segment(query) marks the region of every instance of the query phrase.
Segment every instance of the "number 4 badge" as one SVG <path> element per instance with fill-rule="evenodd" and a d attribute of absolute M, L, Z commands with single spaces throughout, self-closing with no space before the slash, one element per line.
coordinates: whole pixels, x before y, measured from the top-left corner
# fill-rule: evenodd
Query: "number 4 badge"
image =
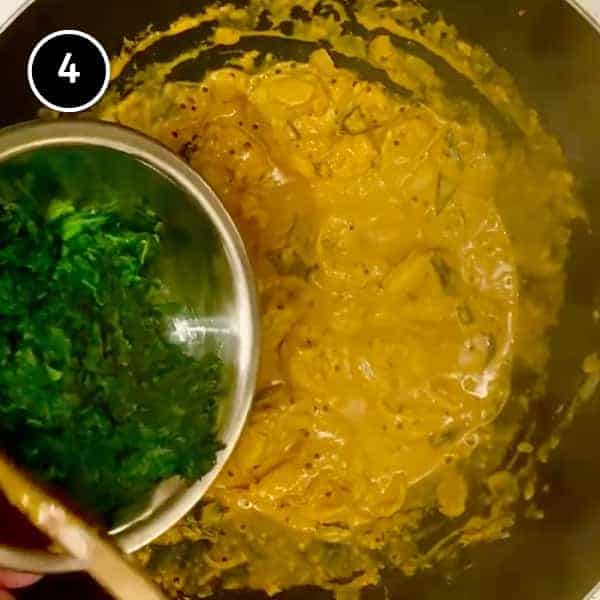
<path fill-rule="evenodd" d="M 110 80 L 110 63 L 107 52 L 99 41 L 87 33 L 76 30 L 61 30 L 44 37 L 35 47 L 29 59 L 27 71 L 30 87 L 36 98 L 46 107 L 59 112 L 74 113 L 87 110 L 99 101 L 107 90 Z"/>

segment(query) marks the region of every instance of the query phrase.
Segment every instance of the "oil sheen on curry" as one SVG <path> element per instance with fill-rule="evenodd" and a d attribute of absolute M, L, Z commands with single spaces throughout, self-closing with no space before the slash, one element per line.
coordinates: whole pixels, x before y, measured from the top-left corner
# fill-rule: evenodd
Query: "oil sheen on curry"
<path fill-rule="evenodd" d="M 543 131 L 534 112 L 524 106 L 509 76 L 497 67 L 483 50 L 467 45 L 444 21 L 423 21 L 424 11 L 410 3 L 356 4 L 351 15 L 335 2 L 275 2 L 213 7 L 177 21 L 164 31 L 150 30 L 127 44 L 113 64 L 115 87 L 96 114 L 138 129 L 169 145 L 210 183 L 239 227 L 252 260 L 261 301 L 263 337 L 258 389 L 250 418 L 237 450 L 202 505 L 140 557 L 171 594 L 208 595 L 215 587 L 260 589 L 272 594 L 299 585 L 318 585 L 344 595 L 378 581 L 383 568 L 399 568 L 408 575 L 444 560 L 459 547 L 502 536 L 513 523 L 517 503 L 536 516 L 532 404 L 543 395 L 549 335 L 561 304 L 570 222 L 584 216 L 573 196 L 573 182 L 557 143 Z M 187 39 L 187 47 L 161 63 L 142 59 L 162 44 Z M 453 93 L 435 64 L 444 62 L 470 93 Z"/>

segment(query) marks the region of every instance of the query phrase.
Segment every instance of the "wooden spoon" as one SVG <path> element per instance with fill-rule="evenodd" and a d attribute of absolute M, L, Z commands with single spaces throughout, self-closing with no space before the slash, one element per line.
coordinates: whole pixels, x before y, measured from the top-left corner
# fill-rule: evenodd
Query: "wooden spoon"
<path fill-rule="evenodd" d="M 82 561 L 83 567 L 98 583 L 118 600 L 166 600 L 164 594 L 129 562 L 125 556 L 112 544 L 103 538 L 89 525 L 58 500 L 50 495 L 12 463 L 4 454 L 0 453 L 0 488 L 10 503 L 18 509 L 40 530 L 75 558 Z"/>

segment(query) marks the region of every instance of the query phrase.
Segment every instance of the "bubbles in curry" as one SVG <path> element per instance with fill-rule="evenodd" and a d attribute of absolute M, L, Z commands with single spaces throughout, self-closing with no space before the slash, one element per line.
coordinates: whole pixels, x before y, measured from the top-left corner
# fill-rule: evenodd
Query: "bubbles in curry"
<path fill-rule="evenodd" d="M 261 298 L 263 337 L 260 375 L 253 410 L 238 448 L 203 504 L 141 557 L 169 592 L 206 596 L 214 587 L 263 589 L 271 594 L 297 585 L 316 585 L 337 591 L 362 588 L 379 580 L 381 569 L 394 566 L 410 574 L 475 541 L 498 538 L 512 523 L 519 498 L 534 501 L 531 404 L 543 394 L 549 333 L 561 306 L 570 221 L 584 217 L 573 195 L 573 182 L 557 143 L 543 131 L 535 114 L 522 103 L 509 77 L 481 50 L 465 44 L 445 22 L 423 20 L 424 11 L 413 4 L 393 3 L 382 8 L 357 3 L 352 13 L 336 3 L 284 2 L 213 7 L 194 17 L 183 17 L 164 32 L 148 32 L 128 44 L 113 66 L 120 83 L 98 111 L 98 116 L 139 129 L 173 148 L 211 184 L 239 227 L 251 257 Z M 134 68 L 139 57 L 162 42 L 197 31 L 196 42 L 168 61 Z M 426 59 L 428 55 L 447 64 L 474 89 L 471 97 L 446 93 L 446 81 Z M 405 39 L 423 51 L 415 54 Z"/>

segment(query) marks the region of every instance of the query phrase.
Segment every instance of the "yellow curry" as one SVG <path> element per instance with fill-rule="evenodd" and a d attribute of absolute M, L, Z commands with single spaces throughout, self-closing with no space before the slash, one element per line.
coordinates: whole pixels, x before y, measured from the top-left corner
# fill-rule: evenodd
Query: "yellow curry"
<path fill-rule="evenodd" d="M 207 595 L 216 586 L 263 589 L 271 594 L 297 585 L 317 585 L 341 592 L 378 582 L 381 569 L 394 566 L 410 574 L 446 556 L 453 548 L 500 536 L 513 522 L 516 499 L 532 499 L 531 469 L 511 470 L 515 454 L 531 454 L 534 448 L 520 437 L 529 403 L 541 392 L 548 353 L 548 334 L 561 304 L 570 221 L 582 214 L 572 194 L 573 183 L 557 143 L 542 130 L 534 113 L 522 104 L 509 78 L 482 51 L 463 43 L 442 20 L 416 30 L 410 25 L 424 13 L 412 4 L 395 3 L 395 9 L 359 5 L 353 18 L 374 35 L 368 38 L 343 31 L 343 8 L 315 12 L 313 3 L 283 2 L 209 8 L 195 17 L 184 17 L 164 32 L 148 32 L 127 46 L 113 66 L 116 76 L 141 52 L 161 41 L 209 22 L 216 25 L 204 42 L 168 62 L 155 64 L 136 74 L 127 93 L 115 91 L 98 111 L 99 116 L 142 130 L 174 149 L 212 185 L 237 224 L 248 247 L 261 299 L 263 338 L 258 390 L 249 422 L 234 455 L 202 506 L 140 557 L 172 594 Z M 327 37 L 328 47 L 313 48 L 305 60 L 287 60 L 250 50 L 235 54 L 228 64 L 205 72 L 198 82 L 171 76 L 178 67 L 216 45 L 232 47 L 253 36 L 266 5 L 270 10 L 270 35 L 314 41 Z M 509 135 L 487 119 L 475 103 L 446 96 L 443 81 L 429 64 L 393 43 L 397 34 L 419 42 L 473 82 L 495 110 L 517 125 Z M 356 57 L 387 76 L 379 81 L 338 64 L 340 53 Z M 513 380 L 521 372 L 537 383 L 525 394 L 514 394 Z M 313 19 L 297 18 L 296 5 L 303 5 Z M 275 30 L 282 22 L 292 23 L 293 31 Z"/>

